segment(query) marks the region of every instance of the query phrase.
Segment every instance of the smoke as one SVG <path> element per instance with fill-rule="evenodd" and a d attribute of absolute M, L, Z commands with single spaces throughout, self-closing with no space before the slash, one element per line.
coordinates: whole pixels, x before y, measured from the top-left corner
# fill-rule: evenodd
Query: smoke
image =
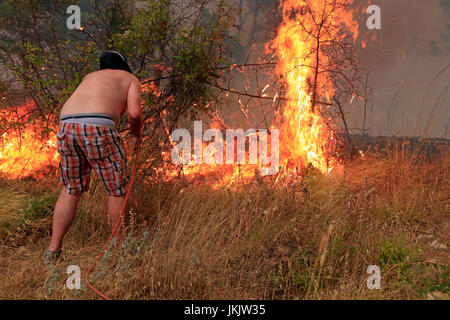
<path fill-rule="evenodd" d="M 370 121 L 371 126 L 370 134 L 420 135 L 425 129 L 428 136 L 443 137 L 450 114 L 450 98 L 449 91 L 445 89 L 450 83 L 450 69 L 436 78 L 427 94 L 427 90 L 436 75 L 450 63 L 450 40 L 449 36 L 450 16 L 450 0 L 431 0 L 427 1 L 413 0 L 379 0 L 371 2 L 381 7 L 382 25 L 381 30 L 367 30 L 362 22 L 360 26 L 360 40 L 368 42 L 366 48 L 359 48 L 360 62 L 370 71 L 370 84 L 374 89 L 373 99 L 369 105 L 373 108 Z M 352 114 L 357 113 L 362 103 L 358 103 L 352 109 Z M 354 124 L 358 121 L 351 117 Z"/>
<path fill-rule="evenodd" d="M 426 136 L 444 137 L 449 124 L 450 114 L 450 67 L 444 70 L 450 63 L 450 0 L 377 0 L 373 1 L 355 0 L 356 18 L 359 23 L 359 36 L 355 44 L 362 67 L 369 72 L 369 86 L 374 91 L 367 104 L 366 127 L 370 135 L 421 135 L 426 129 Z M 237 62 L 242 62 L 253 49 L 261 50 L 267 42 L 273 38 L 278 21 L 277 12 L 278 0 L 235 0 L 236 5 L 241 9 L 238 21 L 241 25 L 240 30 L 234 34 L 239 40 L 239 45 L 234 45 L 233 49 Z M 360 97 L 347 107 L 349 125 L 355 133 L 359 133 L 364 121 L 363 116 L 364 101 Z M 370 4 L 378 5 L 381 9 L 381 30 L 369 30 L 365 24 L 369 16 L 365 11 Z"/>

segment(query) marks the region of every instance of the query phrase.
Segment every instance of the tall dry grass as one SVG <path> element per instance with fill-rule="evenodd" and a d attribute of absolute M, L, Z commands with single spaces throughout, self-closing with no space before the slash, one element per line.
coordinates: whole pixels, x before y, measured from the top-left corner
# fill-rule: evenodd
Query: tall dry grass
<path fill-rule="evenodd" d="M 175 184 L 160 182 L 148 185 L 139 177 L 134 190 L 126 220 L 128 237 L 118 249 L 111 247 L 92 275 L 93 283 L 107 295 L 117 299 L 416 299 L 431 297 L 449 298 L 449 252 L 442 247 L 449 244 L 450 224 L 449 170 L 450 159 L 448 150 L 439 157 L 428 160 L 399 146 L 386 156 L 370 154 L 344 165 L 340 174 L 323 176 L 311 169 L 302 178 L 277 186 L 262 182 L 231 189 L 212 190 L 206 185 L 187 185 L 182 180 Z M 0 272 L 0 298 L 63 299 L 98 299 L 83 283 L 81 291 L 64 288 L 66 266 L 77 263 L 85 273 L 108 237 L 109 227 L 106 217 L 105 196 L 100 186 L 94 182 L 89 193 L 83 198 L 77 217 L 66 239 L 64 259 L 53 269 L 49 270 L 41 264 L 40 256 L 49 240 L 51 209 L 46 216 L 32 220 L 33 224 L 41 223 L 40 231 L 31 230 L 14 243 L 7 237 L 2 237 Z M 369 290 L 366 285 L 367 278 L 366 269 L 371 265 L 381 266 L 381 290 Z"/>

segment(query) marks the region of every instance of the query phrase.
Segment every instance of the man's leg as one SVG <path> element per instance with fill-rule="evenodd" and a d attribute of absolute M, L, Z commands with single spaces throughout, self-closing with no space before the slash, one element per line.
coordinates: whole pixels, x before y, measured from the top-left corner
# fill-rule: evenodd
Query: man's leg
<path fill-rule="evenodd" d="M 113 231 L 115 227 L 125 201 L 125 195 L 121 195 L 123 196 L 109 196 L 108 199 L 108 215 L 110 223 L 112 230 Z M 119 241 L 122 240 L 123 236 L 123 232 L 122 223 L 118 228 L 116 235 Z"/>
<path fill-rule="evenodd" d="M 53 251 L 57 251 L 61 249 L 63 239 L 74 219 L 76 212 L 78 202 L 80 198 L 80 195 L 70 195 L 63 189 L 57 201 L 54 212 L 53 218 L 52 239 L 48 250 Z"/>

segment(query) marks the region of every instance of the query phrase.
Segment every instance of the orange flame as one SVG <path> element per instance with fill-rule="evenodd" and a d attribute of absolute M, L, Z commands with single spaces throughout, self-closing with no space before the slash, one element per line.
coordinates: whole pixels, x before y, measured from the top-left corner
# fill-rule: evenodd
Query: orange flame
<path fill-rule="evenodd" d="M 347 34 L 341 32 L 343 26 L 350 30 L 354 42 L 358 35 L 358 25 L 353 19 L 352 9 L 348 7 L 354 1 L 324 0 L 285 0 L 280 3 L 283 19 L 275 38 L 266 47 L 275 51 L 278 58 L 276 71 L 282 80 L 286 93 L 286 101 L 280 113 L 276 118 L 271 128 L 280 128 L 280 145 L 279 156 L 283 174 L 296 175 L 310 164 L 325 174 L 329 174 L 337 164 L 332 155 L 332 149 L 336 144 L 333 127 L 328 119 L 324 117 L 320 101 L 329 100 L 334 93 L 333 86 L 328 74 L 320 69 L 319 65 L 324 66 L 330 62 L 320 46 L 343 39 Z M 199 165 L 194 162 L 182 168 L 182 172 L 186 175 L 193 178 L 200 175 L 207 175 L 216 171 L 221 175 L 216 185 L 228 185 L 236 182 L 238 178 L 251 178 L 255 176 L 255 165 L 234 166 L 224 165 Z M 325 17 L 323 23 L 319 24 L 317 20 Z M 263 92 L 269 87 L 265 86 Z"/>
<path fill-rule="evenodd" d="M 280 157 L 288 170 L 295 173 L 310 164 L 325 174 L 329 173 L 333 167 L 333 161 L 330 157 L 330 147 L 333 141 L 333 132 L 330 124 L 326 122 L 321 113 L 321 108 L 318 102 L 321 95 L 328 100 L 334 92 L 332 84 L 326 72 L 321 72 L 320 67 L 329 63 L 327 56 L 322 54 L 320 46 L 338 36 L 335 32 L 337 23 L 348 24 L 351 20 L 351 16 L 337 5 L 337 1 L 323 0 L 315 1 L 287 0 L 282 2 L 281 7 L 283 15 L 283 21 L 278 31 L 277 36 L 268 46 L 276 51 L 278 58 L 277 73 L 283 76 L 286 89 L 287 102 L 284 106 L 281 116 L 275 124 L 280 127 Z M 322 32 L 322 28 L 327 28 L 326 32 Z M 322 17 L 328 17 L 325 22 Z"/>
<path fill-rule="evenodd" d="M 281 170 L 277 178 L 284 175 L 297 175 L 310 164 L 326 175 L 337 165 L 332 155 L 332 147 L 336 143 L 333 127 L 325 116 L 320 103 L 331 98 L 334 92 L 332 83 L 327 72 L 319 72 L 318 60 L 321 66 L 329 64 L 328 58 L 318 47 L 334 41 L 338 42 L 346 35 L 341 32 L 340 26 L 344 25 L 351 31 L 354 41 L 358 35 L 357 25 L 353 18 L 353 12 L 344 4 L 351 4 L 354 0 L 282 0 L 280 4 L 283 18 L 275 39 L 266 46 L 276 52 L 278 59 L 276 71 L 282 80 L 286 99 L 281 111 L 275 119 L 270 129 L 280 129 L 280 146 L 279 155 Z M 3 134 L 0 144 L 0 171 L 12 177 L 25 176 L 41 170 L 48 165 L 57 165 L 56 140 L 43 140 L 35 131 L 40 127 L 38 122 L 35 126 L 24 125 L 21 132 L 10 132 Z M 237 182 L 254 179 L 259 173 L 260 165 L 230 165 L 196 164 L 194 160 L 189 164 L 177 169 L 158 168 L 157 171 L 169 178 L 175 178 L 181 174 L 191 180 L 201 177 L 203 181 L 214 187 L 231 185 Z M 157 88 L 152 84 L 148 84 L 143 87 L 144 92 L 157 92 Z M 321 33 L 320 38 L 315 36 L 322 28 L 326 28 L 326 32 Z M 327 17 L 323 24 L 317 22 L 320 17 Z M 262 91 L 264 97 L 270 85 L 266 85 Z M 170 162 L 170 154 L 163 154 L 164 159 Z M 283 94 L 277 92 L 274 101 Z M 27 108 L 19 108 L 23 114 Z M 166 114 L 160 115 L 164 122 Z"/>
<path fill-rule="evenodd" d="M 28 102 L 21 106 L 14 106 L 0 112 L 0 119 L 3 124 L 12 123 L 18 124 L 17 127 L 3 133 L 0 137 L 0 172 L 9 178 L 15 179 L 30 176 L 42 176 L 49 167 L 56 167 L 58 164 L 58 155 L 56 149 L 56 137 L 51 134 L 47 138 L 43 138 L 40 131 L 43 126 L 39 121 L 32 123 L 27 123 L 28 117 L 32 114 L 35 109 L 33 103 Z"/>
<path fill-rule="evenodd" d="M 310 164 L 318 169 L 324 174 L 328 174 L 336 164 L 332 156 L 332 148 L 336 143 L 333 126 L 323 115 L 321 101 L 330 99 L 334 93 L 332 81 L 326 66 L 332 64 L 327 55 L 323 53 L 323 48 L 330 44 L 339 42 L 347 36 L 342 30 L 343 26 L 352 33 L 353 42 L 358 36 L 358 25 L 353 19 L 353 11 L 349 6 L 354 0 L 286 0 L 281 2 L 280 6 L 283 16 L 283 20 L 276 37 L 268 46 L 276 51 L 278 58 L 277 73 L 282 76 L 286 89 L 287 101 L 280 116 L 274 124 L 280 128 L 280 158 L 289 173 L 296 173 Z"/>

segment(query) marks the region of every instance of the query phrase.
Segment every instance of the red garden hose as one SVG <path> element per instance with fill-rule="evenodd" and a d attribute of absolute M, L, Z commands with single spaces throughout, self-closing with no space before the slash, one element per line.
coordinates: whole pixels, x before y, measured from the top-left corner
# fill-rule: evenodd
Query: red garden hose
<path fill-rule="evenodd" d="M 91 289 L 105 300 L 113 300 L 101 292 L 96 288 L 89 282 L 89 275 L 94 269 L 97 264 L 101 259 L 104 255 L 110 243 L 118 229 L 120 225 L 122 217 L 126 207 L 131 190 L 133 185 L 137 167 L 140 149 L 141 141 L 141 137 L 136 138 L 135 157 L 135 161 L 133 167 L 129 185 L 128 190 L 126 194 L 123 206 L 121 210 L 114 229 L 113 230 L 103 249 L 97 258 L 88 271 L 86 275 L 87 286 Z"/>

